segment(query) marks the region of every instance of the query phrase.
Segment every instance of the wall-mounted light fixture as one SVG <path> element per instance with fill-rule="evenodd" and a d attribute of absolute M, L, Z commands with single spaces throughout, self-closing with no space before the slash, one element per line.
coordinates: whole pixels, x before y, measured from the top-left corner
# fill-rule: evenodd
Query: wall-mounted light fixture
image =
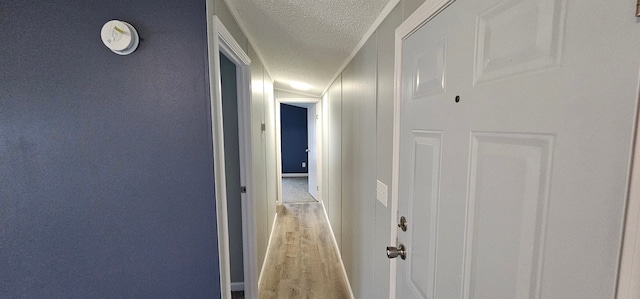
<path fill-rule="evenodd" d="M 101 37 L 104 44 L 113 52 L 119 55 L 127 55 L 133 53 L 137 48 L 139 44 L 139 37 L 137 32 L 133 26 L 125 22 L 117 20 L 111 20 L 104 24 L 101 31 Z"/>

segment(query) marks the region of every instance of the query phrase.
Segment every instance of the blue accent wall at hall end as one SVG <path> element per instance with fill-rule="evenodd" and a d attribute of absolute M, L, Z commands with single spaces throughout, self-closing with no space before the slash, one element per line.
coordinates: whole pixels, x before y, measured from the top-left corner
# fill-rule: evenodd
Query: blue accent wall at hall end
<path fill-rule="evenodd" d="M 306 150 L 308 147 L 308 135 L 307 112 L 306 108 L 299 107 L 286 104 L 281 104 L 280 108 L 281 122 L 281 139 L 282 161 L 282 173 L 308 173 L 308 167 L 302 167 L 302 162 L 307 163 L 308 156 Z"/>
<path fill-rule="evenodd" d="M 211 134 L 210 127 L 205 0 L 82 1 L 78 0 L 0 1 L 0 298 L 212 298 L 220 296 Z M 108 50 L 100 39 L 101 26 L 113 18 L 131 23 L 143 37 L 138 50 L 129 56 L 119 56 Z"/>

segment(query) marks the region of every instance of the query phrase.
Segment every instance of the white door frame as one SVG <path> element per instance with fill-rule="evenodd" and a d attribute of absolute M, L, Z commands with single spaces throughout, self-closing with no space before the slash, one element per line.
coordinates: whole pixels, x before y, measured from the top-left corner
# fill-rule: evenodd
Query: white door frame
<path fill-rule="evenodd" d="M 214 172 L 216 207 L 221 293 L 222 298 L 231 298 L 230 266 L 225 166 L 224 139 L 220 63 L 221 52 L 236 65 L 238 93 L 237 92 L 238 112 L 240 163 L 240 181 L 242 185 L 246 186 L 247 192 L 241 195 L 242 207 L 242 221 L 244 277 L 245 298 L 257 298 L 257 254 L 255 221 L 252 197 L 251 167 L 252 163 L 250 132 L 251 125 L 250 108 L 250 59 L 224 26 L 218 17 L 213 15 L 213 31 L 209 36 L 209 66 L 211 103 L 211 120 L 213 144 Z"/>
<path fill-rule="evenodd" d="M 322 155 L 323 157 L 322 148 L 322 111 L 321 106 L 322 98 L 276 98 L 275 120 L 276 124 L 276 147 L 277 168 L 277 205 L 282 204 L 282 176 L 281 133 L 280 104 L 294 103 L 315 104 L 316 106 L 316 113 L 320 116 L 316 122 L 316 145 L 317 183 L 320 187 L 318 191 L 318 201 L 322 203 Z"/>
<path fill-rule="evenodd" d="M 637 122 L 638 112 L 636 112 L 635 144 L 629 191 L 623 240 L 623 245 L 621 253 L 617 292 L 616 299 L 625 299 L 640 298 L 640 131 L 640 126 Z M 402 101 L 401 84 L 402 42 L 456 0 L 427 0 L 419 8 L 396 29 L 395 36 L 394 83 L 394 112 L 392 185 L 391 210 L 391 228 L 390 244 L 397 244 L 397 220 L 399 175 L 400 127 L 401 105 Z M 396 298 L 396 270 L 397 260 L 393 258 L 390 262 L 390 291 L 389 298 Z"/>

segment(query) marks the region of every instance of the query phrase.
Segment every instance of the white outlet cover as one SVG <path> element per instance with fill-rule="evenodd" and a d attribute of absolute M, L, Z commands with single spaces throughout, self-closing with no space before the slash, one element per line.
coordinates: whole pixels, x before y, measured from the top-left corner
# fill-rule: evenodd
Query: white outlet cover
<path fill-rule="evenodd" d="M 388 188 L 385 184 L 378 180 L 377 179 L 376 196 L 377 200 L 381 202 L 385 207 L 387 207 L 388 199 Z"/>

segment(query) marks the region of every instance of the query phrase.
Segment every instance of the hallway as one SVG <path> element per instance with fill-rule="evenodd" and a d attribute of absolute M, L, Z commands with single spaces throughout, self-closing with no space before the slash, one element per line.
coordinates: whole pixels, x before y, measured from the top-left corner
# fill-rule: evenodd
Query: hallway
<path fill-rule="evenodd" d="M 351 298 L 349 288 L 334 241 L 331 235 L 329 226 L 320 203 L 286 203 L 278 208 L 278 214 L 259 287 L 259 298 L 263 299 L 270 298 Z"/>

